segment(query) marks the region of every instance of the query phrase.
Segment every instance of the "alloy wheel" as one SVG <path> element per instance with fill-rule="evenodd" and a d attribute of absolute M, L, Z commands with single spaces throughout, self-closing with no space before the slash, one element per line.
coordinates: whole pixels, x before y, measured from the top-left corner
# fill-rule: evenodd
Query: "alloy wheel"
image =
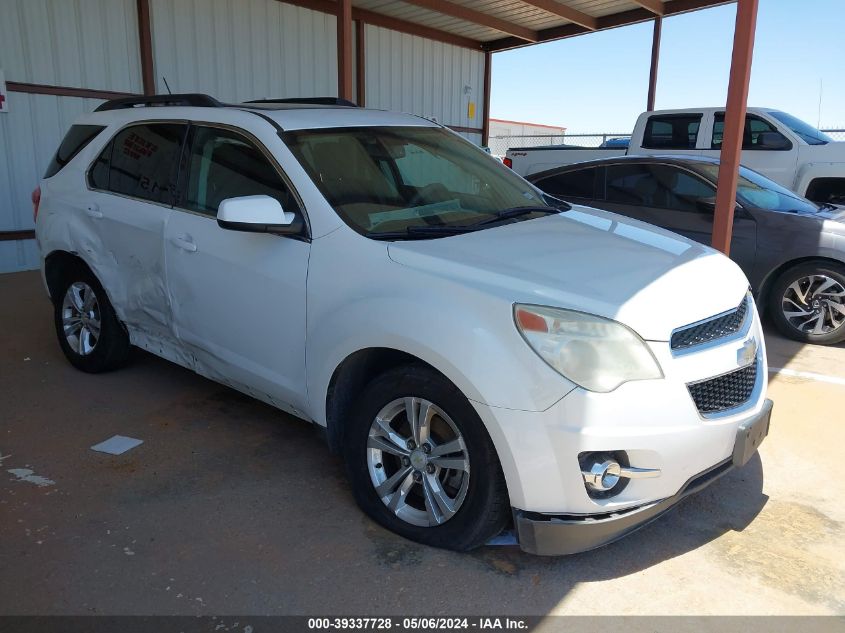
<path fill-rule="evenodd" d="M 782 298 L 782 313 L 791 326 L 804 333 L 818 335 L 827 334 L 837 330 L 845 324 L 845 287 L 835 279 L 823 274 L 816 274 L 800 278 L 787 287 Z"/>
<path fill-rule="evenodd" d="M 93 352 L 100 337 L 101 325 L 101 317 L 99 304 L 94 290 L 85 282 L 76 282 L 68 287 L 63 300 L 61 317 L 64 335 L 70 348 L 79 355 L 85 356 Z"/>
<path fill-rule="evenodd" d="M 416 526 L 431 527 L 443 524 L 456 514 L 466 499 L 470 474 L 469 454 L 461 433 L 451 418 L 437 405 L 425 399 L 414 397 L 405 397 L 394 400 L 383 407 L 371 424 L 367 442 L 367 464 L 371 480 L 378 496 L 391 512 L 404 521 Z"/>

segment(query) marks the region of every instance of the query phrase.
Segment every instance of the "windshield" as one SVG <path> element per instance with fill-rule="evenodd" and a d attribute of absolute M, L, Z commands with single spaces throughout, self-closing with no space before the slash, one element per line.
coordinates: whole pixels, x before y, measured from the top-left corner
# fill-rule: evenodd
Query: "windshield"
<path fill-rule="evenodd" d="M 496 160 L 460 137 L 441 128 L 393 126 L 319 129 L 285 132 L 284 140 L 322 193 L 344 221 L 359 233 L 370 235 L 405 232 L 430 237 L 435 234 L 447 235 L 450 227 L 495 226 L 495 220 L 514 221 L 533 218 L 555 210 L 539 192 Z"/>
<path fill-rule="evenodd" d="M 819 211 L 819 206 L 756 172 L 744 167 L 740 167 L 737 188 L 737 196 L 743 204 L 760 209 L 773 211 L 799 213 L 815 213 Z M 713 182 L 717 182 L 719 166 L 718 164 L 702 164 L 697 167 L 708 174 Z"/>
<path fill-rule="evenodd" d="M 787 113 L 779 111 L 771 111 L 767 113 L 788 127 L 803 140 L 811 145 L 821 145 L 833 141 L 833 139 L 809 124 Z"/>

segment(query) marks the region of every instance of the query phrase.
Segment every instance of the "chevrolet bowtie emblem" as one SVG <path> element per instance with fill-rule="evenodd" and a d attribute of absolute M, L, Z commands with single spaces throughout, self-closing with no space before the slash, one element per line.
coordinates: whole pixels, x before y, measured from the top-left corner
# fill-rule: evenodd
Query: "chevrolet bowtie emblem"
<path fill-rule="evenodd" d="M 749 365 L 756 359 L 757 353 L 757 343 L 755 339 L 751 338 L 751 339 L 746 340 L 742 347 L 737 352 L 737 362 L 738 366 L 743 367 Z"/>

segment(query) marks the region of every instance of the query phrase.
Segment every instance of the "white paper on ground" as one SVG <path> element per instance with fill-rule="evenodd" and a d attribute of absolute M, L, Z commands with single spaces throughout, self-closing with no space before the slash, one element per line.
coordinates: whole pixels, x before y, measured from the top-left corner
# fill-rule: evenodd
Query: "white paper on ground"
<path fill-rule="evenodd" d="M 104 441 L 91 447 L 92 450 L 115 455 L 119 455 L 128 451 L 144 442 L 141 440 L 120 435 L 116 435 Z"/>

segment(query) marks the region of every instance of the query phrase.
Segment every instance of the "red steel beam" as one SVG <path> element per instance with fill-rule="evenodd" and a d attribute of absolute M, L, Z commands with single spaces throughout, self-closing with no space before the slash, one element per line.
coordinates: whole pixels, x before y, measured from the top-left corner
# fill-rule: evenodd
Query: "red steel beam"
<path fill-rule="evenodd" d="M 154 70 L 153 53 L 151 32 L 150 9 L 149 0 L 137 0 L 138 27 L 141 69 L 143 92 L 146 95 L 154 95 L 156 92 Z"/>
<path fill-rule="evenodd" d="M 355 21 L 356 29 L 356 82 L 357 102 L 360 107 L 365 107 L 366 99 L 366 84 L 365 65 L 366 61 L 365 42 L 365 23 L 360 20 Z"/>
<path fill-rule="evenodd" d="M 658 74 L 659 55 L 661 42 L 662 28 L 662 17 L 658 16 L 654 21 L 650 71 L 647 104 L 647 111 L 653 111 L 655 108 L 655 103 Z"/>
<path fill-rule="evenodd" d="M 488 146 L 489 142 L 490 120 L 491 87 L 492 67 L 492 53 L 486 51 L 484 63 L 484 84 L 483 88 L 484 92 L 483 98 L 482 123 L 482 146 Z"/>
<path fill-rule="evenodd" d="M 353 53 L 352 38 L 352 5 L 351 0 L 337 0 L 337 36 L 338 72 L 338 97 L 352 101 L 353 97 L 353 86 L 352 57 Z"/>
<path fill-rule="evenodd" d="M 736 194 L 752 62 L 758 4 L 758 0 L 738 0 L 729 83 L 725 116 L 723 140 L 721 149 L 712 240 L 712 246 L 729 256 L 736 199 Z"/>
<path fill-rule="evenodd" d="M 82 98 L 102 99 L 106 100 L 130 96 L 138 96 L 133 93 L 61 86 L 10 81 L 6 81 L 7 89 L 11 92 Z"/>

